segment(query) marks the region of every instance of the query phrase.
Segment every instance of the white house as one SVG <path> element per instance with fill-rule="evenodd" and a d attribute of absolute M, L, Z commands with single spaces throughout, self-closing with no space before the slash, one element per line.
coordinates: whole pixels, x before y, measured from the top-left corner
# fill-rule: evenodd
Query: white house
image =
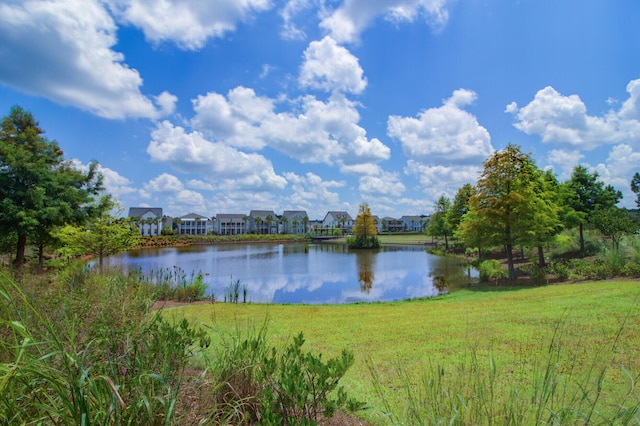
<path fill-rule="evenodd" d="M 250 232 L 261 234 L 277 234 L 278 230 L 278 222 L 277 217 L 274 211 L 270 210 L 251 210 L 249 216 L 249 228 Z"/>
<path fill-rule="evenodd" d="M 195 213 L 191 213 L 180 217 L 176 227 L 178 235 L 206 235 L 213 230 L 213 222 L 206 217 Z"/>
<path fill-rule="evenodd" d="M 347 212 L 343 211 L 329 211 L 326 215 L 322 222 L 323 229 L 340 229 L 344 232 L 350 231 L 352 229 L 354 222 L 353 218 Z"/>
<path fill-rule="evenodd" d="M 249 216 L 242 214 L 217 214 L 216 218 L 214 231 L 221 235 L 235 235 L 246 234 L 248 231 L 248 224 Z"/>
<path fill-rule="evenodd" d="M 160 235 L 162 228 L 162 223 L 163 217 L 162 208 L 138 207 L 130 207 L 128 217 L 135 221 L 137 224 L 140 235 L 145 236 L 155 236 Z"/>
<path fill-rule="evenodd" d="M 427 218 L 422 216 L 417 216 L 405 215 L 400 218 L 404 225 L 404 230 L 410 232 L 423 232 L 425 223 Z"/>

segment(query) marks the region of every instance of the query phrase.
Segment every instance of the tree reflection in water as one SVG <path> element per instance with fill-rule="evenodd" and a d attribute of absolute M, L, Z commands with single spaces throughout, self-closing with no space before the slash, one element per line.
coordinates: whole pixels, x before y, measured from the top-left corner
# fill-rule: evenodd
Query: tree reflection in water
<path fill-rule="evenodd" d="M 358 280 L 360 284 L 360 288 L 363 293 L 369 294 L 375 277 L 374 273 L 375 265 L 375 260 L 378 250 L 372 250 L 367 249 L 363 250 L 355 250 L 358 270 Z"/>

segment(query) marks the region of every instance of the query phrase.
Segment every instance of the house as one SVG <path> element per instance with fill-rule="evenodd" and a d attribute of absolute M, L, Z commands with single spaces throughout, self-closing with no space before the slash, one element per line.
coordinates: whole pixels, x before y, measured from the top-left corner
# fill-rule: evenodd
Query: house
<path fill-rule="evenodd" d="M 277 234 L 278 230 L 278 224 L 277 217 L 274 211 L 270 210 L 251 210 L 249 216 L 249 232 L 259 234 Z"/>
<path fill-rule="evenodd" d="M 176 230 L 178 235 L 206 235 L 213 231 L 213 221 L 210 221 L 207 217 L 194 213 L 190 213 L 179 218 L 176 222 Z"/>
<path fill-rule="evenodd" d="M 248 233 L 248 226 L 249 216 L 242 214 L 217 214 L 216 218 L 214 231 L 221 235 L 239 235 Z"/>
<path fill-rule="evenodd" d="M 326 215 L 322 222 L 323 229 L 341 229 L 343 233 L 350 232 L 353 226 L 354 222 L 353 218 L 347 212 L 343 211 L 329 211 Z"/>
<path fill-rule="evenodd" d="M 384 217 L 382 220 L 382 224 L 384 232 L 401 232 L 405 230 L 403 221 L 396 219 L 392 217 Z"/>
<path fill-rule="evenodd" d="M 139 232 L 141 236 L 155 236 L 160 235 L 162 228 L 163 212 L 162 208 L 140 207 L 131 207 L 129 210 L 128 217 L 137 224 Z"/>
<path fill-rule="evenodd" d="M 304 234 L 308 232 L 309 219 L 306 211 L 289 210 L 285 210 L 280 220 L 282 224 L 283 228 L 282 232 L 289 234 Z"/>
<path fill-rule="evenodd" d="M 422 216 L 417 216 L 406 215 L 399 218 L 403 222 L 404 230 L 408 232 L 424 232 L 424 225 L 427 221 L 426 217 Z"/>

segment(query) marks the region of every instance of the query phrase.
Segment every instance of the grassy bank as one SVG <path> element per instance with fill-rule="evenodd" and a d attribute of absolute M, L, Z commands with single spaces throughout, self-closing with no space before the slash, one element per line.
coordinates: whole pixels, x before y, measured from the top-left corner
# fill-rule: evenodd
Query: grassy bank
<path fill-rule="evenodd" d="M 440 421 L 459 423 L 531 424 L 543 421 L 554 423 L 605 423 L 617 419 L 614 423 L 638 422 L 640 393 L 634 386 L 640 371 L 640 283 L 636 281 L 600 281 L 600 282 L 530 288 L 490 288 L 462 290 L 436 299 L 383 304 L 364 304 L 329 306 L 205 304 L 182 307 L 170 312 L 195 324 L 207 324 L 215 343 L 219 331 L 235 333 L 237 329 L 259 328 L 267 318 L 269 337 L 275 342 L 284 342 L 302 330 L 306 340 L 305 349 L 335 357 L 344 348 L 352 349 L 356 360 L 343 382 L 348 390 L 371 405 L 363 417 L 377 424 L 430 424 Z"/>

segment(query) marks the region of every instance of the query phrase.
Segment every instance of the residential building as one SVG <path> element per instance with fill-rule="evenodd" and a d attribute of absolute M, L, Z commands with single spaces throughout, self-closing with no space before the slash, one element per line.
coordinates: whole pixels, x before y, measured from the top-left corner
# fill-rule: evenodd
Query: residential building
<path fill-rule="evenodd" d="M 163 217 L 162 208 L 140 207 L 130 207 L 128 217 L 132 219 L 137 224 L 139 232 L 141 236 L 156 236 L 161 234 Z"/>
<path fill-rule="evenodd" d="M 308 232 L 309 219 L 306 211 L 289 210 L 285 210 L 282 215 L 280 219 L 282 226 L 282 232 L 289 234 L 304 234 Z"/>
<path fill-rule="evenodd" d="M 400 218 L 404 225 L 404 230 L 408 232 L 424 232 L 424 225 L 426 222 L 427 218 L 423 216 L 415 216 L 405 215 Z"/>
<path fill-rule="evenodd" d="M 354 222 L 353 218 L 345 211 L 329 211 L 326 215 L 322 222 L 323 229 L 341 229 L 343 233 L 350 232 L 353 226 Z"/>
<path fill-rule="evenodd" d="M 403 221 L 392 217 L 384 217 L 382 220 L 383 228 L 384 232 L 401 232 L 405 230 Z"/>
<path fill-rule="evenodd" d="M 180 217 L 176 224 L 177 235 L 206 235 L 213 231 L 213 222 L 206 217 L 195 213 L 191 213 Z"/>
<path fill-rule="evenodd" d="M 221 235 L 239 235 L 248 233 L 248 226 L 249 216 L 242 214 L 217 214 L 216 218 L 214 231 Z"/>
<path fill-rule="evenodd" d="M 259 234 L 278 234 L 278 221 L 275 212 L 271 210 L 251 210 L 249 216 L 249 232 Z"/>

